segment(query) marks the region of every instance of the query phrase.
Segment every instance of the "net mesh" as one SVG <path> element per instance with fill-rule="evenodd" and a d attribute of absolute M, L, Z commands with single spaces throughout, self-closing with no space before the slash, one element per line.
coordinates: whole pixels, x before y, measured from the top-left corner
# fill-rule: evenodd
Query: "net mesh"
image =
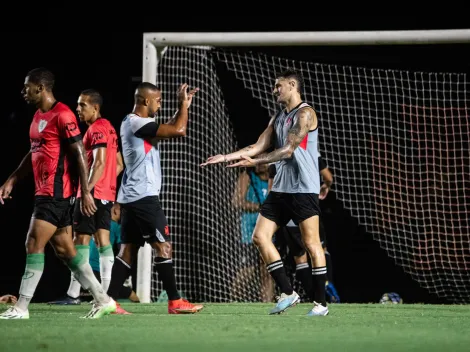
<path fill-rule="evenodd" d="M 319 148 L 329 167 L 334 171 L 336 196 L 357 220 L 404 270 L 429 291 L 453 302 L 470 302 L 470 249 L 469 212 L 470 167 L 467 77 L 465 73 L 441 73 L 378 69 L 326 64 L 288 59 L 251 51 L 211 49 L 169 48 L 158 67 L 157 82 L 167 94 L 164 115 L 169 117 L 176 108 L 176 90 L 179 82 L 188 81 L 202 89 L 192 104 L 188 138 L 162 144 L 163 172 L 162 201 L 172 229 L 177 274 L 180 285 L 191 296 L 206 301 L 242 300 L 259 301 L 264 274 L 259 271 L 259 256 L 251 247 L 240 245 L 240 209 L 231 205 L 232 192 L 238 176 L 236 171 L 218 166 L 201 170 L 198 165 L 210 155 L 233 151 L 237 146 L 216 68 L 220 63 L 232 74 L 271 116 L 279 109 L 271 95 L 275 75 L 288 68 L 299 70 L 305 78 L 304 100 L 314 105 L 319 117 Z M 154 298 L 161 288 L 155 281 L 151 290 Z M 248 270 L 241 262 L 254 269 Z"/>

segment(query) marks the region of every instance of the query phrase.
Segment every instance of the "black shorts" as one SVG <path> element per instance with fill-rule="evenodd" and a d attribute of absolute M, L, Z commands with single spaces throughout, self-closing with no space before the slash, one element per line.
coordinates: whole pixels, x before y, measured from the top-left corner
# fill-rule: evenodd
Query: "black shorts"
<path fill-rule="evenodd" d="M 284 226 L 277 231 L 275 237 L 275 243 L 277 247 L 287 246 L 291 255 L 298 257 L 302 256 L 307 252 L 303 243 L 300 228 L 297 226 Z M 320 219 L 319 230 L 319 235 L 322 246 L 324 249 L 326 246 L 326 234 L 321 220 Z"/>
<path fill-rule="evenodd" d="M 79 234 L 85 234 L 92 235 L 96 233 L 98 229 L 110 230 L 111 222 L 111 209 L 113 205 L 113 202 L 103 200 L 95 199 L 95 204 L 98 210 L 90 217 L 82 214 L 80 208 L 81 198 L 77 198 L 74 209 L 73 219 L 74 231 Z"/>
<path fill-rule="evenodd" d="M 36 196 L 34 204 L 33 217 L 37 219 L 46 221 L 50 223 L 58 228 L 63 228 L 72 225 L 72 217 L 73 205 L 75 200 L 73 197 L 62 199 L 56 199 L 51 197 L 43 196 Z"/>
<path fill-rule="evenodd" d="M 132 243 L 138 245 L 143 246 L 146 242 L 150 244 L 156 242 L 164 243 L 170 241 L 170 234 L 167 219 L 161 206 L 158 196 L 149 196 L 133 202 L 121 204 L 121 243 Z"/>
<path fill-rule="evenodd" d="M 279 227 L 283 227 L 292 219 L 296 225 L 305 220 L 313 216 L 319 216 L 321 213 L 319 202 L 318 194 L 308 193 L 283 193 L 270 191 L 261 208 L 260 214 L 264 217 L 275 222 Z"/>

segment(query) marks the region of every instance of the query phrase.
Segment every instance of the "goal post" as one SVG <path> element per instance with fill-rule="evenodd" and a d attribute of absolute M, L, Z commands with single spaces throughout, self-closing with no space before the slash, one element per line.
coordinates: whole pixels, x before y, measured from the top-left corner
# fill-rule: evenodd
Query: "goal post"
<path fill-rule="evenodd" d="M 247 56 L 217 51 L 213 56 L 207 54 L 212 48 L 223 47 L 398 45 L 424 45 L 462 43 L 470 43 L 470 29 L 442 30 L 310 32 L 237 32 L 143 33 L 143 63 L 142 80 L 163 86 L 164 100 L 163 114 L 170 116 L 175 107 L 174 88 L 188 78 L 201 84 L 202 103 L 197 96 L 193 102 L 198 115 L 193 123 L 198 126 L 189 141 L 171 141 L 162 153 L 163 173 L 171 182 L 162 183 L 163 209 L 169 212 L 170 228 L 177 217 L 187 213 L 188 219 L 179 219 L 176 236 L 175 263 L 182 262 L 181 254 L 192 258 L 183 269 L 176 264 L 178 286 L 184 281 L 182 291 L 193 295 L 197 300 L 230 301 L 223 291 L 225 286 L 231 284 L 236 269 L 231 268 L 233 259 L 244 257 L 245 252 L 238 252 L 239 241 L 235 239 L 239 225 L 239 213 L 230 206 L 230 196 L 237 176 L 233 170 L 215 168 L 205 175 L 196 168 L 199 161 L 217 152 L 229 153 L 238 145 L 230 125 L 229 115 L 219 88 L 212 57 L 225 64 L 270 114 L 277 107 L 264 91 L 270 89 L 275 71 L 291 65 L 292 61 L 258 55 Z M 386 171 L 380 162 L 392 162 L 393 167 L 411 168 L 415 172 L 414 156 L 407 155 L 415 146 L 405 144 L 418 140 L 418 148 L 440 148 L 435 134 L 419 130 L 422 116 L 433 114 L 434 107 L 425 106 L 425 98 L 412 101 L 406 97 L 408 87 L 395 88 L 407 80 L 416 79 L 416 86 L 409 91 L 421 89 L 439 90 L 445 97 L 436 96 L 436 100 L 445 99 L 437 111 L 449 111 L 447 117 L 453 126 L 440 126 L 439 132 L 455 127 L 463 135 L 468 126 L 458 119 L 465 113 L 462 109 L 466 84 L 466 76 L 457 74 L 443 77 L 444 83 L 440 83 L 439 78 L 420 78 L 413 72 L 384 71 L 301 62 L 296 64 L 308 79 L 321 81 L 320 86 L 310 86 L 310 97 L 318 96 L 320 101 L 315 103 L 326 111 L 319 113 L 325 120 L 325 130 L 331 134 L 323 139 L 334 151 L 330 159 L 339 170 L 337 187 L 349 209 L 400 265 L 424 286 L 433 288 L 439 294 L 448 283 L 440 285 L 444 277 L 455 283 L 457 288 L 450 298 L 461 301 L 470 279 L 458 271 L 470 263 L 458 263 L 459 270 L 447 275 L 425 267 L 433 264 L 425 258 L 421 247 L 426 241 L 426 225 L 418 224 L 415 229 L 403 228 L 406 237 L 390 233 L 382 219 L 399 222 L 396 217 L 403 215 L 405 202 L 421 202 L 418 195 L 407 195 L 407 199 L 394 200 L 394 205 L 390 205 L 390 196 L 397 197 L 399 177 Z M 387 136 L 380 140 L 371 138 L 368 145 L 351 149 L 352 156 L 364 158 L 364 169 L 351 170 L 351 164 L 346 161 L 348 151 L 333 147 L 332 134 L 338 135 L 338 123 L 332 120 L 334 114 L 345 113 L 345 109 L 352 109 L 343 123 L 346 128 L 368 123 L 368 132 L 380 129 L 379 134 L 387 133 L 379 126 L 399 114 L 408 120 L 411 136 L 400 135 L 402 139 L 395 145 Z M 151 303 L 154 277 L 152 269 L 152 249 L 147 245 L 139 250 L 136 291 L 142 303 Z M 342 130 L 339 135 L 361 144 L 359 132 L 353 131 L 348 136 Z M 450 237 L 450 225 L 436 225 L 438 236 L 442 232 Z M 357 194 L 358 190 L 365 183 L 373 189 L 372 193 Z M 468 206 L 465 202 L 454 209 L 456 221 L 462 218 L 461 205 Z M 190 194 L 204 190 L 209 195 L 204 200 Z M 207 277 L 190 277 L 195 269 L 198 273 L 207 272 Z M 377 94 L 389 97 L 367 103 L 364 99 L 377 99 Z M 391 117 L 381 117 L 375 113 L 392 111 Z M 210 134 L 215 143 L 204 140 L 204 134 Z M 400 254 L 401 247 L 408 244 L 413 247 Z M 459 187 L 469 186 L 466 180 L 459 180 Z M 376 204 L 376 208 L 365 211 L 360 207 L 371 207 L 371 203 Z M 448 148 L 453 149 L 451 137 L 447 137 Z M 191 237 L 188 243 L 181 243 L 181 237 Z M 224 224 L 217 224 L 214 217 L 222 218 Z M 404 160 L 395 156 L 405 150 Z M 218 253 L 225 251 L 230 254 L 232 259 Z M 256 295 L 250 292 L 242 293 L 250 298 Z M 208 291 L 201 295 L 194 292 L 202 289 Z M 466 156 L 460 154 L 453 157 L 459 160 Z M 369 112 L 373 120 L 366 122 Z M 460 245 L 459 240 L 454 239 L 454 245 Z M 254 284 L 246 280 L 247 287 Z M 445 256 L 442 247 L 439 255 Z M 446 95 L 447 88 L 453 90 Z M 211 260 L 204 256 L 215 256 Z M 410 217 L 421 215 L 405 214 Z M 392 150 L 386 150 L 393 143 Z M 462 255 L 453 251 L 454 256 Z"/>

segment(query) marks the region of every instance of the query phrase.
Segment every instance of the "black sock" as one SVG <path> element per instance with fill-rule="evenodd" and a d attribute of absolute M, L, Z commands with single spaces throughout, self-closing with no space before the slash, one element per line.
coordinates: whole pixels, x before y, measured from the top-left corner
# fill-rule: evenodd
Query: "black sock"
<path fill-rule="evenodd" d="M 287 277 L 285 269 L 283 265 L 282 260 L 278 260 L 267 265 L 267 270 L 275 281 L 276 285 L 280 288 L 281 292 L 290 295 L 293 293 L 293 289 Z"/>
<path fill-rule="evenodd" d="M 316 302 L 321 304 L 326 307 L 326 300 L 325 285 L 327 277 L 327 270 L 326 266 L 322 266 L 324 267 L 320 267 L 314 268 L 312 269 L 313 281 L 314 293 L 314 297 Z"/>
<path fill-rule="evenodd" d="M 113 266 L 111 276 L 111 281 L 108 290 L 108 295 L 115 299 L 119 298 L 119 293 L 123 284 L 130 274 L 131 270 L 130 265 L 125 262 L 120 257 L 116 256 Z"/>
<path fill-rule="evenodd" d="M 332 272 L 333 272 L 332 268 L 332 264 L 331 257 L 330 253 L 326 251 L 325 253 L 325 257 L 327 270 L 327 280 L 332 283 L 333 283 L 333 277 Z"/>
<path fill-rule="evenodd" d="M 157 257 L 155 260 L 155 267 L 157 271 L 159 277 L 163 284 L 163 287 L 167 293 L 169 300 L 175 300 L 181 298 L 176 287 L 176 282 L 172 259 Z"/>
<path fill-rule="evenodd" d="M 296 276 L 297 280 L 299 280 L 307 295 L 311 303 L 314 301 L 314 297 L 313 282 L 312 272 L 308 263 L 302 263 L 296 265 Z"/>

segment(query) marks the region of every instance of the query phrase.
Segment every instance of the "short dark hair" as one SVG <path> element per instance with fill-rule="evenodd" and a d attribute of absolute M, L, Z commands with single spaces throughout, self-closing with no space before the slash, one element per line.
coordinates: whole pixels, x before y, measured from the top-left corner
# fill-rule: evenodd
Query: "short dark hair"
<path fill-rule="evenodd" d="M 299 93 L 303 93 L 304 87 L 304 80 L 300 72 L 297 71 L 293 69 L 288 69 L 278 74 L 276 78 L 283 78 L 294 79 L 297 81 L 298 89 Z"/>
<path fill-rule="evenodd" d="M 147 89 L 155 91 L 160 90 L 160 88 L 153 84 L 149 82 L 140 82 L 136 89 Z"/>
<path fill-rule="evenodd" d="M 29 77 L 29 80 L 35 84 L 41 84 L 45 86 L 46 91 L 52 91 L 55 82 L 55 78 L 53 73 L 47 69 L 43 67 L 39 67 L 41 68 L 37 68 L 33 69 L 27 73 L 27 77 Z"/>
<path fill-rule="evenodd" d="M 98 104 L 101 110 L 101 108 L 103 104 L 103 99 L 101 95 L 97 90 L 93 89 L 88 89 L 84 90 L 79 94 L 84 95 L 90 97 L 90 102 L 93 104 Z"/>

